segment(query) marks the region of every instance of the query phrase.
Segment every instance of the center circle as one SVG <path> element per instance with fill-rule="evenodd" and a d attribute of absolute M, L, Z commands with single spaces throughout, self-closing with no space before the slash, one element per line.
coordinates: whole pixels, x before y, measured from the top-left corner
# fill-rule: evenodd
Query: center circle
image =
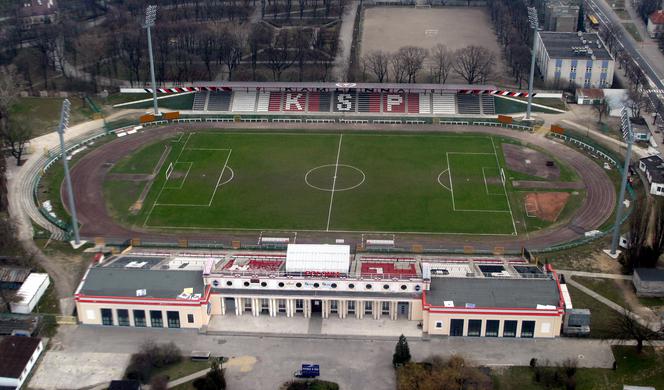
<path fill-rule="evenodd" d="M 304 178 L 307 185 L 318 190 L 330 192 L 346 191 L 354 189 L 363 184 L 366 179 L 364 172 L 360 169 L 350 165 L 340 164 L 328 164 L 313 168 L 306 173 Z"/>

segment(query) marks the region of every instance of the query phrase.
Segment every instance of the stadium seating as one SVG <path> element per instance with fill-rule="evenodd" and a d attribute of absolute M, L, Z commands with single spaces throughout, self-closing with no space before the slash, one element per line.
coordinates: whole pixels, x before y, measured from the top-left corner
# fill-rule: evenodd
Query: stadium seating
<path fill-rule="evenodd" d="M 209 97 L 206 109 L 208 111 L 222 111 L 226 112 L 229 111 L 232 96 L 232 92 L 224 91 L 209 91 Z"/>
<path fill-rule="evenodd" d="M 281 110 L 282 93 L 280 92 L 270 92 L 269 94 L 269 98 L 268 111 L 271 112 L 280 112 Z"/>
<path fill-rule="evenodd" d="M 486 115 L 495 115 L 495 100 L 494 96 L 490 95 L 481 95 L 481 99 L 482 113 Z"/>
<path fill-rule="evenodd" d="M 337 91 L 333 93 L 332 108 L 333 112 L 356 112 L 356 91 L 341 92 L 343 91 Z"/>
<path fill-rule="evenodd" d="M 258 112 L 266 112 L 269 110 L 270 94 L 269 92 L 259 92 L 258 95 L 256 110 Z"/>
<path fill-rule="evenodd" d="M 192 110 L 195 111 L 204 111 L 205 109 L 206 102 L 209 95 L 209 92 L 205 91 L 206 92 L 197 92 L 194 94 L 194 98 L 192 106 Z"/>
<path fill-rule="evenodd" d="M 477 115 L 481 114 L 480 100 L 479 95 L 464 94 L 457 95 L 458 106 L 458 110 L 459 114 Z"/>
<path fill-rule="evenodd" d="M 407 95 L 407 106 L 408 110 L 406 110 L 410 113 L 419 113 L 419 94 L 414 93 L 410 93 L 408 94 Z"/>
<path fill-rule="evenodd" d="M 433 94 L 432 97 L 433 102 L 432 106 L 433 110 L 433 114 L 444 114 L 453 115 L 457 113 L 456 104 L 455 94 L 449 93 L 444 94 Z"/>
<path fill-rule="evenodd" d="M 368 92 L 359 92 L 357 100 L 357 111 L 365 113 L 367 112 L 376 113 L 381 113 L 381 106 L 380 93 Z"/>
<path fill-rule="evenodd" d="M 288 112 L 305 112 L 307 105 L 306 106 L 307 98 L 307 92 L 287 92 L 283 94 L 283 111 Z"/>
<path fill-rule="evenodd" d="M 431 95 L 427 93 L 419 93 L 419 113 L 426 114 L 430 114 L 431 112 Z M 410 113 L 410 108 L 409 111 Z"/>
<path fill-rule="evenodd" d="M 257 92 L 253 92 L 235 91 L 233 94 L 232 111 L 237 112 L 250 112 L 255 111 L 256 106 L 256 102 Z"/>
<path fill-rule="evenodd" d="M 382 99 L 382 103 L 383 113 L 404 113 L 406 110 L 406 97 L 404 94 L 390 93 L 384 93 Z"/>

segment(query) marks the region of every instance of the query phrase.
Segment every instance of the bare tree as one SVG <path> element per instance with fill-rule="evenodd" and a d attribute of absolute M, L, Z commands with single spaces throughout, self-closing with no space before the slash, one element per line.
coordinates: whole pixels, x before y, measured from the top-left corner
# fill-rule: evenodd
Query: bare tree
<path fill-rule="evenodd" d="M 394 81 L 398 83 L 402 83 L 405 81 L 406 73 L 406 60 L 402 54 L 398 52 L 391 56 L 390 62 L 392 70 L 392 73 L 394 77 Z"/>
<path fill-rule="evenodd" d="M 22 165 L 22 156 L 26 145 L 32 137 L 33 132 L 31 127 L 22 122 L 16 121 L 9 121 L 8 123 L 2 131 L 2 136 L 4 143 L 10 150 L 10 154 L 16 159 L 17 165 Z"/>
<path fill-rule="evenodd" d="M 435 82 L 445 84 L 452 70 L 454 62 L 454 53 L 448 50 L 446 46 L 442 44 L 438 44 L 430 50 L 431 73 Z"/>
<path fill-rule="evenodd" d="M 387 82 L 389 77 L 388 67 L 389 65 L 389 55 L 382 51 L 373 51 L 364 56 L 364 60 L 368 68 L 373 74 L 376 78 L 379 83 Z"/>
<path fill-rule="evenodd" d="M 647 97 L 643 89 L 632 86 L 628 91 L 627 95 L 626 104 L 630 110 L 632 118 L 637 118 L 641 116 L 641 111 L 646 105 L 648 101 Z"/>
<path fill-rule="evenodd" d="M 622 313 L 614 318 L 611 324 L 610 330 L 608 331 L 607 338 L 626 342 L 634 340 L 636 341 L 636 349 L 637 353 L 641 353 L 645 343 L 649 343 L 659 338 L 664 334 L 661 325 L 657 331 L 642 325 L 628 309 L 624 308 Z"/>
<path fill-rule="evenodd" d="M 282 30 L 280 34 L 277 38 L 275 44 L 265 50 L 266 62 L 267 60 L 266 66 L 273 72 L 273 81 L 280 81 L 283 72 L 291 66 L 295 62 L 296 56 L 290 54 L 289 35 L 287 30 Z"/>
<path fill-rule="evenodd" d="M 256 74 L 257 64 L 260 47 L 267 44 L 271 43 L 272 39 L 272 30 L 267 27 L 261 23 L 257 23 L 253 25 L 251 30 L 249 34 L 248 41 L 251 59 L 251 64 L 253 79 L 256 80 Z"/>
<path fill-rule="evenodd" d="M 22 89 L 23 85 L 23 78 L 19 75 L 15 66 L 9 65 L 11 66 L 0 67 L 0 131 L 2 131 L 9 125 L 9 111 L 12 106 L 17 100 Z"/>
<path fill-rule="evenodd" d="M 465 80 L 468 84 L 472 84 L 486 80 L 491 73 L 494 62 L 494 56 L 488 49 L 478 46 L 469 46 L 467 47 L 456 51 L 455 56 L 457 59 L 453 67 L 455 72 Z"/>
<path fill-rule="evenodd" d="M 227 67 L 228 71 L 228 81 L 232 80 L 233 70 L 238 66 L 241 59 L 245 41 L 246 39 L 239 30 L 231 31 L 227 29 L 221 33 L 219 40 L 219 57 Z"/>
<path fill-rule="evenodd" d="M 416 81 L 417 74 L 422 68 L 425 60 L 428 55 L 428 51 L 422 48 L 410 46 L 400 48 L 397 55 L 403 58 L 405 74 L 407 75 L 407 83 L 415 83 Z"/>
<path fill-rule="evenodd" d="M 602 123 L 602 118 L 604 114 L 608 113 L 609 107 L 605 99 L 600 101 L 596 101 L 592 106 L 597 113 L 598 115 L 598 123 Z"/>

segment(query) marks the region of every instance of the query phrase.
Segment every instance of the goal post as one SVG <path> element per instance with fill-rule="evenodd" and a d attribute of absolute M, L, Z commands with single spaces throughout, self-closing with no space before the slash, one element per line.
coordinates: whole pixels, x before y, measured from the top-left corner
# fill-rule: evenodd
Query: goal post
<path fill-rule="evenodd" d="M 171 162 L 167 168 L 166 172 L 165 173 L 166 180 L 170 180 L 169 179 L 174 169 L 174 166 L 172 162 Z"/>
<path fill-rule="evenodd" d="M 500 171 L 500 176 L 502 184 L 505 185 L 506 179 L 504 170 L 501 166 Z"/>

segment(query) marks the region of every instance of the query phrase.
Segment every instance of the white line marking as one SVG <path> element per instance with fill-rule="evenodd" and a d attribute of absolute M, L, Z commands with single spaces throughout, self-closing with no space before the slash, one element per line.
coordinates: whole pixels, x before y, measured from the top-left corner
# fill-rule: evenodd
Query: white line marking
<path fill-rule="evenodd" d="M 231 149 L 228 154 L 218 179 L 215 185 L 214 191 L 209 202 L 208 206 L 212 206 L 211 205 L 213 201 L 220 184 L 223 174 L 227 166 L 229 160 L 232 153 Z"/>
<path fill-rule="evenodd" d="M 445 169 L 447 170 L 442 171 L 438 176 L 437 180 L 440 185 L 447 190 L 450 191 L 450 188 L 449 188 L 441 182 L 441 177 L 450 169 Z"/>
<path fill-rule="evenodd" d="M 164 187 L 164 189 L 182 189 L 184 184 L 193 165 L 193 162 L 177 162 L 173 165 L 180 164 L 189 164 L 186 173 L 179 186 L 172 186 Z"/>
<path fill-rule="evenodd" d="M 150 210 L 150 211 L 146 217 L 146 218 L 143 225 L 148 227 L 147 223 L 150 218 L 153 211 L 156 206 L 163 191 L 166 183 L 166 181 L 164 181 L 160 190 L 157 196 L 154 201 L 153 205 Z M 177 162 L 182 154 L 188 143 L 190 139 L 192 134 L 195 134 L 195 132 L 192 132 L 188 134 L 188 135 L 184 145 L 183 146 L 175 161 Z"/>
<path fill-rule="evenodd" d="M 335 191 L 337 176 L 339 164 L 340 153 L 343 136 L 341 133 L 339 140 L 338 149 L 336 159 L 334 176 L 333 177 L 333 184 L 331 192 L 329 207 L 327 220 L 326 231 L 329 231 L 329 228 L 334 195 Z"/>
<path fill-rule="evenodd" d="M 449 178 L 451 195 L 453 206 L 453 210 L 456 211 L 453 188 L 452 179 L 451 166 L 449 160 L 449 153 L 446 153 L 446 157 L 447 161 L 448 169 L 447 168 Z"/>
<path fill-rule="evenodd" d="M 507 194 L 505 182 L 501 180 L 502 182 L 504 192 L 506 200 L 512 221 L 513 225 L 514 232 L 513 235 L 518 235 L 515 222 L 514 219 L 514 215 L 513 215 L 508 194 Z M 491 141 L 493 147 L 497 165 L 499 169 L 501 169 L 494 141 L 493 142 L 493 137 L 490 137 Z"/>
<path fill-rule="evenodd" d="M 200 151 L 219 151 L 230 150 L 232 149 L 226 148 L 187 148 L 187 150 Z"/>
<path fill-rule="evenodd" d="M 485 185 L 485 188 L 487 195 L 502 196 L 504 195 L 501 193 L 495 193 L 489 192 L 488 187 L 487 179 L 486 178 L 485 169 L 490 169 L 493 167 L 481 167 L 482 171 Z"/>

